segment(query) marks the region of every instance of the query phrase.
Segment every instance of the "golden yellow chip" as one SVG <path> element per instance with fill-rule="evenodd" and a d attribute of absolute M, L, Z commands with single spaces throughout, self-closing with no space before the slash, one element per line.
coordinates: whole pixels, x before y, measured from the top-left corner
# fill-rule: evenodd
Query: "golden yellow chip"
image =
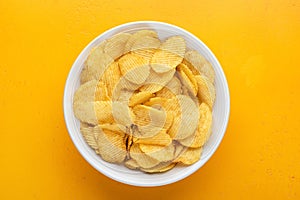
<path fill-rule="evenodd" d="M 196 75 L 198 76 L 195 76 L 198 86 L 198 93 L 197 95 L 200 102 L 203 102 L 207 104 L 212 109 L 215 99 L 215 95 L 216 95 L 214 86 L 213 85 L 205 76 Z"/>
<path fill-rule="evenodd" d="M 96 88 L 98 84 L 99 83 L 95 80 L 91 80 L 91 81 L 85 83 L 80 86 L 77 90 L 74 95 L 73 101 L 74 103 L 81 102 L 91 102 L 95 100 L 95 96 Z"/>
<path fill-rule="evenodd" d="M 152 137 L 146 138 L 137 138 L 135 142 L 135 143 L 149 145 L 155 145 L 166 146 L 171 144 L 172 140 L 168 134 L 167 134 L 165 129 L 162 129 L 161 131 Z"/>
<path fill-rule="evenodd" d="M 210 135 L 212 126 L 212 114 L 210 109 L 208 105 L 204 103 L 202 103 L 199 108 L 200 117 L 199 121 L 198 126 L 194 134 L 189 137 L 182 140 L 178 140 L 182 145 L 190 147 L 197 148 L 203 146 L 208 139 Z"/>
<path fill-rule="evenodd" d="M 157 105 L 161 105 L 159 106 L 164 107 L 166 104 L 168 100 L 167 98 L 161 97 L 152 97 L 154 98 L 150 98 L 146 103 L 145 101 L 144 105 L 152 107 L 152 106 Z"/>
<path fill-rule="evenodd" d="M 112 103 L 112 113 L 114 120 L 117 124 L 120 124 L 126 127 L 131 126 L 129 125 L 133 124 L 133 114 L 131 110 L 128 106 L 127 104 L 121 102 L 115 101 L 113 102 Z"/>
<path fill-rule="evenodd" d="M 156 38 L 148 36 L 144 36 L 146 37 L 141 37 L 137 39 L 136 40 L 133 44 L 131 48 L 131 51 L 134 51 L 146 49 L 157 49 L 160 45 L 160 40 Z"/>
<path fill-rule="evenodd" d="M 130 156 L 138 165 L 139 166 L 143 168 L 150 168 L 155 166 L 159 164 L 160 162 L 157 160 L 153 158 L 152 158 L 141 151 L 139 144 L 133 144 L 130 149 Z"/>
<path fill-rule="evenodd" d="M 126 130 L 126 127 L 120 124 L 112 123 L 113 124 L 109 123 L 105 123 L 107 124 L 102 124 L 98 125 L 98 127 L 105 131 L 106 130 L 117 133 L 118 134 L 123 135 L 125 134 L 124 130 Z"/>
<path fill-rule="evenodd" d="M 174 159 L 175 161 L 177 157 L 178 158 L 180 155 L 182 153 L 188 148 L 178 143 L 175 145 Z"/>
<path fill-rule="evenodd" d="M 95 103 L 93 102 L 74 102 L 73 104 L 73 108 L 74 114 L 78 120 L 79 119 L 82 122 L 89 123 L 87 124 L 97 125 L 98 123 L 98 122 L 95 111 L 94 107 Z"/>
<path fill-rule="evenodd" d="M 151 59 L 150 63 L 151 67 L 155 72 L 160 73 L 164 73 L 176 68 L 176 66 L 182 62 L 183 58 L 183 57 L 180 56 L 168 51 L 164 50 L 158 49 L 154 54 Z"/>
<path fill-rule="evenodd" d="M 171 70 L 167 72 L 163 73 L 156 73 L 155 71 L 151 70 L 150 69 L 150 73 L 143 86 L 138 89 L 141 91 L 147 91 L 153 93 L 154 93 L 160 90 L 172 79 L 174 75 L 176 70 Z"/>
<path fill-rule="evenodd" d="M 126 79 L 135 84 L 139 84 L 144 83 L 147 78 L 149 75 L 150 71 L 149 62 L 144 58 L 135 54 L 130 53 L 121 57 L 118 62 L 119 62 L 119 64 L 120 70 L 122 74 Z"/>
<path fill-rule="evenodd" d="M 131 97 L 129 101 L 129 106 L 133 107 L 134 106 L 138 104 L 141 104 L 145 102 L 150 99 L 150 98 L 154 96 L 155 95 L 147 91 L 141 91 L 143 92 L 134 93 Z"/>
<path fill-rule="evenodd" d="M 129 99 L 132 95 L 134 91 L 138 89 L 141 85 L 142 84 L 136 84 L 132 83 L 125 78 L 123 76 L 116 85 L 113 92 L 112 101 L 121 101 L 125 102 L 125 100 L 128 104 L 129 100 Z"/>
<path fill-rule="evenodd" d="M 170 80 L 166 86 L 166 88 L 167 88 L 171 91 L 176 95 L 182 94 L 181 93 L 181 83 L 179 79 L 177 77 L 173 76 L 174 77 Z"/>
<path fill-rule="evenodd" d="M 118 64 L 117 62 L 113 62 L 105 71 L 102 77 L 101 78 L 102 82 L 106 85 L 108 96 L 111 98 L 113 95 L 114 88 L 115 88 L 120 79 L 121 75 Z"/>
<path fill-rule="evenodd" d="M 150 61 L 151 60 L 153 56 L 156 51 L 156 49 L 138 49 L 140 50 L 136 50 L 131 53 L 136 54 L 139 56 L 141 56 L 145 58 L 145 59 Z"/>
<path fill-rule="evenodd" d="M 179 36 L 173 36 L 171 37 L 170 37 L 161 45 L 160 49 L 167 51 L 179 56 L 179 57 L 183 58 L 185 53 L 186 47 L 185 41 L 183 37 Z"/>
<path fill-rule="evenodd" d="M 96 101 L 98 102 L 94 102 L 94 109 L 90 112 L 93 112 L 94 115 L 96 115 L 96 118 L 99 124 L 109 123 L 113 123 L 114 121 L 114 119 L 112 113 L 112 102 L 110 101 Z"/>
<path fill-rule="evenodd" d="M 175 148 L 173 144 L 172 143 L 167 146 L 152 145 L 146 144 L 141 144 L 139 145 L 142 152 L 143 152 L 150 157 L 161 162 L 165 162 L 173 160 L 174 156 Z"/>
<path fill-rule="evenodd" d="M 175 140 L 187 138 L 188 137 L 194 133 L 197 127 L 198 122 L 199 118 L 199 111 L 197 106 L 190 97 L 183 95 L 178 95 L 177 98 L 178 102 L 179 102 L 181 114 L 178 116 L 174 117 L 173 123 L 170 129 L 169 128 L 169 133 Z"/>
<path fill-rule="evenodd" d="M 165 163 L 160 163 L 160 164 L 151 168 L 146 169 L 144 168 L 139 168 L 143 171 L 149 173 L 160 173 L 168 171 L 175 167 L 176 165 L 175 163 L 167 162 L 163 162 Z"/>
<path fill-rule="evenodd" d="M 133 45 L 136 41 L 137 40 L 140 38 L 142 38 L 146 36 L 149 37 L 158 38 L 158 36 L 156 32 L 151 30 L 140 30 L 142 31 L 138 31 L 132 34 L 131 36 L 128 40 L 125 46 L 125 53 L 129 52 L 130 51 L 131 51 Z"/>
<path fill-rule="evenodd" d="M 88 57 L 82 72 L 81 77 L 81 82 L 82 84 L 91 80 L 93 80 L 93 79 L 98 81 L 102 76 L 104 72 L 111 63 L 113 63 L 114 60 L 108 55 L 104 53 L 99 52 L 95 50 L 96 51 L 92 51 Z"/>
<path fill-rule="evenodd" d="M 124 135 L 121 135 L 117 133 L 107 130 L 101 130 L 101 128 L 97 126 L 93 129 L 95 130 L 98 136 L 98 141 L 97 139 L 99 153 L 103 160 L 113 163 L 119 163 L 123 162 L 127 154 L 125 144 L 123 143 L 123 139 Z"/>
<path fill-rule="evenodd" d="M 125 53 L 125 46 L 127 42 L 131 35 L 132 34 L 124 33 L 120 33 L 115 35 L 109 39 L 107 39 L 107 41 L 104 47 L 104 52 L 110 56 L 114 59 L 116 59 Z"/>
<path fill-rule="evenodd" d="M 95 93 L 95 101 L 101 101 L 110 100 L 110 97 L 108 95 L 107 89 L 105 84 L 101 81 L 99 81 L 96 88 Z"/>
<path fill-rule="evenodd" d="M 194 75 L 190 69 L 184 64 L 183 65 L 182 63 L 177 66 L 177 71 L 178 69 L 180 79 L 184 86 L 186 86 L 193 95 L 196 96 L 198 91 L 198 87 L 197 82 Z"/>
<path fill-rule="evenodd" d="M 126 160 L 124 164 L 126 164 L 124 165 L 130 169 L 138 169 L 140 167 L 136 161 L 132 159 L 128 159 L 130 160 Z"/>
<path fill-rule="evenodd" d="M 191 70 L 194 75 L 200 75 L 200 71 L 199 71 L 189 62 L 184 58 L 182 62 L 184 64 Z"/>
<path fill-rule="evenodd" d="M 94 129 L 93 127 L 88 125 L 88 124 L 81 123 L 80 128 L 80 130 L 85 140 L 89 145 L 91 147 L 96 150 L 98 150 L 97 137 L 96 139 L 97 135 L 96 136 L 93 130 Z"/>
<path fill-rule="evenodd" d="M 198 148 L 188 148 L 181 153 L 179 157 L 174 160 L 174 162 L 179 163 L 186 165 L 191 165 L 195 163 L 200 160 L 201 155 L 202 151 L 202 147 Z"/>
<path fill-rule="evenodd" d="M 214 83 L 215 75 L 215 73 L 212 66 L 210 62 L 206 60 L 203 56 L 196 51 L 194 50 L 192 50 L 185 53 L 185 59 L 193 65 L 200 73 L 200 74 L 204 75 L 208 78 L 211 83 Z"/>
<path fill-rule="evenodd" d="M 176 94 L 175 94 L 170 90 L 166 87 L 163 88 L 157 92 L 156 91 L 156 96 L 159 97 L 169 99 L 173 99 L 171 98 L 176 97 Z"/>

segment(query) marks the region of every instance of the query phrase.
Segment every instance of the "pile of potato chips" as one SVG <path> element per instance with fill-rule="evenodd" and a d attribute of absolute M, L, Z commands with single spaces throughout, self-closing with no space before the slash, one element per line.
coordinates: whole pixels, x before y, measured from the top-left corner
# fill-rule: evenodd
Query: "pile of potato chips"
<path fill-rule="evenodd" d="M 187 50 L 184 38 L 180 36 L 172 36 L 161 42 L 156 31 L 148 30 L 142 30 L 131 34 L 127 33 L 120 33 L 104 41 L 91 50 L 81 74 L 81 84 L 74 96 L 73 103 L 74 113 L 81 123 L 81 131 L 86 141 L 103 160 L 112 163 L 124 163 L 129 169 L 137 169 L 149 173 L 162 172 L 172 169 L 176 164 L 191 165 L 200 159 L 203 146 L 211 134 L 212 122 L 212 108 L 215 100 L 214 73 L 212 66 L 204 57 L 194 50 Z"/>

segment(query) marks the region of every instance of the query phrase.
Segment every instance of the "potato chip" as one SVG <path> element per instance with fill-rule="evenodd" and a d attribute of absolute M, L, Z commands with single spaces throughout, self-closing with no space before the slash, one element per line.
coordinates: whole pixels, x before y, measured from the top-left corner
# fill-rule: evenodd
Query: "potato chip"
<path fill-rule="evenodd" d="M 196 75 L 198 76 L 195 76 L 198 86 L 198 92 L 197 96 L 198 96 L 200 102 L 203 102 L 207 104 L 212 109 L 215 99 L 215 95 L 216 95 L 214 86 L 213 85 L 205 76 Z"/>
<path fill-rule="evenodd" d="M 177 77 L 173 76 L 173 77 L 168 83 L 166 86 L 166 88 L 167 88 L 171 91 L 176 95 L 179 95 L 181 92 L 181 83 L 179 79 Z"/>
<path fill-rule="evenodd" d="M 182 64 L 185 64 L 191 71 L 194 75 L 200 75 L 200 71 L 199 71 L 189 62 L 184 58 L 182 62 Z"/>
<path fill-rule="evenodd" d="M 150 157 L 161 162 L 166 162 L 174 159 L 174 154 L 175 148 L 173 144 L 171 143 L 170 145 L 166 146 L 153 145 L 145 144 L 140 144 L 139 146 L 142 152 L 143 152 Z"/>
<path fill-rule="evenodd" d="M 108 130 L 104 130 L 102 131 L 99 127 L 95 127 L 94 129 L 98 134 L 98 141 L 97 139 L 99 153 L 103 160 L 113 163 L 119 163 L 123 162 L 127 154 L 125 145 L 123 142 L 123 137 L 125 136 Z"/>
<path fill-rule="evenodd" d="M 105 71 L 101 79 L 106 86 L 108 95 L 110 97 L 114 96 L 113 95 L 114 88 L 115 88 L 120 79 L 121 75 L 118 64 L 117 62 L 113 62 Z"/>
<path fill-rule="evenodd" d="M 94 102 L 94 107 L 92 111 L 95 116 L 96 114 L 96 118 L 99 124 L 109 123 L 113 123 L 114 121 L 114 119 L 112 113 L 112 102 L 110 101 L 96 101 L 98 102 Z"/>
<path fill-rule="evenodd" d="M 180 56 L 168 51 L 159 49 L 159 50 L 156 51 L 152 57 L 150 63 L 151 68 L 156 72 L 159 73 L 164 73 L 176 68 L 176 66 L 182 62 L 183 57 Z"/>
<path fill-rule="evenodd" d="M 166 87 L 163 87 L 162 89 L 157 92 L 156 91 L 156 96 L 159 97 L 163 98 L 170 99 L 177 96 L 175 95 L 177 94 L 175 94 L 170 90 Z"/>
<path fill-rule="evenodd" d="M 143 86 L 138 89 L 141 91 L 147 91 L 153 93 L 154 93 L 162 89 L 173 77 L 175 73 L 175 70 L 171 70 L 167 72 L 163 73 L 156 73 L 155 71 L 151 70 L 150 69 L 150 73 Z"/>
<path fill-rule="evenodd" d="M 97 139 L 95 133 L 94 135 L 93 127 L 88 125 L 88 124 L 81 123 L 80 128 L 80 130 L 85 140 L 88 144 L 91 147 L 96 150 L 98 149 Z"/>
<path fill-rule="evenodd" d="M 178 158 L 182 152 L 183 152 L 188 148 L 184 146 L 179 143 L 176 143 L 175 146 L 174 157 L 175 161 L 177 157 Z"/>
<path fill-rule="evenodd" d="M 81 102 L 74 102 L 73 104 L 73 108 L 74 114 L 78 120 L 79 119 L 82 122 L 89 123 L 87 124 L 97 125 L 98 123 L 94 107 L 95 103 L 93 102 L 83 102 L 79 101 Z"/>
<path fill-rule="evenodd" d="M 198 90 L 198 86 L 195 78 L 191 71 L 183 64 L 179 64 L 177 67 L 179 73 L 179 77 L 182 83 L 188 90 L 189 91 L 195 96 L 197 95 Z"/>
<path fill-rule="evenodd" d="M 129 53 L 121 57 L 118 62 L 119 62 L 120 70 L 123 76 L 128 80 L 133 83 L 138 84 L 145 82 L 145 81 L 149 75 L 150 71 L 150 69 L 148 61 L 142 57 L 135 54 L 133 54 Z"/>
<path fill-rule="evenodd" d="M 165 129 L 162 129 L 161 131 L 152 137 L 146 138 L 137 138 L 135 142 L 135 143 L 149 145 L 154 145 L 165 146 L 169 145 L 172 141 L 172 140 L 168 134 L 167 134 Z"/>
<path fill-rule="evenodd" d="M 159 164 L 160 162 L 157 160 L 149 156 L 142 152 L 138 144 L 133 144 L 130 149 L 130 157 L 141 167 L 146 168 L 150 168 L 155 166 Z"/>
<path fill-rule="evenodd" d="M 131 53 L 138 55 L 139 56 L 141 56 L 145 58 L 145 59 L 150 61 L 151 60 L 153 56 L 156 51 L 156 49 L 138 49 L 140 50 L 136 50 Z"/>
<path fill-rule="evenodd" d="M 186 165 L 191 165 L 200 160 L 201 155 L 202 151 L 202 147 L 198 148 L 188 148 L 180 154 L 181 155 L 172 162 L 180 163 Z"/>
<path fill-rule="evenodd" d="M 194 134 L 189 137 L 182 140 L 178 140 L 182 145 L 190 147 L 197 148 L 203 146 L 208 139 L 210 135 L 212 126 L 212 114 L 210 109 L 208 105 L 204 103 L 202 103 L 199 108 L 200 117 L 199 121 L 198 126 Z"/>
<path fill-rule="evenodd" d="M 115 101 L 113 102 L 112 103 L 112 113 L 114 120 L 117 124 L 120 124 L 126 127 L 127 126 L 131 126 L 129 125 L 133 124 L 133 114 L 131 110 L 128 106 L 127 104 L 120 102 Z"/>
<path fill-rule="evenodd" d="M 183 95 L 178 95 L 177 98 L 178 99 L 181 111 L 181 116 L 176 116 L 170 129 L 169 130 L 169 134 L 175 139 L 183 139 L 188 137 L 194 133 L 197 127 L 198 122 L 199 118 L 199 111 L 196 104 L 192 101 L 190 97 Z"/>
<path fill-rule="evenodd" d="M 176 164 L 174 163 L 168 162 L 164 162 L 166 163 L 161 163 L 158 165 L 151 168 L 146 169 L 144 168 L 139 168 L 143 171 L 149 173 L 160 173 L 165 172 L 169 170 L 170 170 L 176 166 Z"/>
<path fill-rule="evenodd" d="M 131 97 L 129 102 L 129 106 L 133 107 L 134 106 L 138 104 L 141 104 L 148 100 L 155 95 L 147 91 L 141 91 L 143 92 L 134 93 Z"/>
<path fill-rule="evenodd" d="M 144 103 L 145 106 L 149 106 L 151 107 L 155 105 L 161 105 L 159 106 L 164 107 L 166 104 L 168 100 L 167 98 L 159 97 L 154 97 L 150 98 L 147 102 Z"/>
<path fill-rule="evenodd" d="M 142 85 L 140 84 L 136 84 L 132 83 L 125 78 L 123 76 L 116 85 L 113 92 L 112 101 L 120 101 L 129 103 L 129 100 L 135 90 L 136 90 Z"/>
<path fill-rule="evenodd" d="M 110 97 L 108 95 L 107 89 L 105 84 L 101 81 L 99 81 L 96 87 L 95 94 L 95 101 L 101 101 L 110 100 Z"/>
<path fill-rule="evenodd" d="M 179 36 L 171 36 L 173 37 L 169 37 L 161 46 L 160 49 L 171 52 L 172 53 L 179 56 L 179 57 L 183 58 L 185 53 L 186 47 L 185 41 L 183 37 Z"/>
<path fill-rule="evenodd" d="M 131 34 L 125 33 L 120 33 L 115 35 L 109 39 L 108 38 L 104 48 L 104 52 L 110 56 L 114 59 L 116 59 L 125 53 L 125 46 L 128 40 L 131 36 Z"/>
<path fill-rule="evenodd" d="M 156 38 L 148 36 L 143 36 L 145 37 L 140 37 L 136 39 L 136 40 L 133 44 L 131 48 L 131 51 L 143 50 L 143 49 L 147 50 L 145 49 L 157 49 L 160 45 L 160 40 Z"/>
<path fill-rule="evenodd" d="M 140 167 L 136 161 L 132 159 L 128 159 L 130 160 L 126 160 L 124 164 L 126 164 L 124 165 L 130 169 L 138 169 Z"/>
<path fill-rule="evenodd" d="M 98 127 L 105 131 L 106 130 L 122 135 L 124 135 L 125 132 L 123 131 L 126 130 L 126 127 L 122 126 L 124 125 L 114 123 L 110 124 L 112 123 L 105 123 L 107 124 L 102 124 L 98 125 Z"/>
<path fill-rule="evenodd" d="M 207 77 L 211 83 L 214 83 L 215 75 L 213 68 L 210 62 L 206 60 L 203 56 L 196 51 L 195 50 L 191 50 L 191 51 L 186 52 L 184 58 L 191 63 L 199 72 Z"/>
<path fill-rule="evenodd" d="M 125 53 L 126 53 L 132 50 L 132 47 L 135 42 L 140 38 L 146 37 L 145 36 L 154 38 L 158 38 L 158 36 L 156 32 L 151 30 L 140 30 L 142 31 L 138 31 L 132 34 L 128 40 L 125 46 Z"/>
<path fill-rule="evenodd" d="M 74 95 L 73 101 L 74 103 L 81 102 L 91 102 L 95 100 L 95 96 L 96 88 L 98 84 L 99 83 L 95 80 L 91 80 L 91 81 L 85 83 L 80 86 L 77 90 Z"/>
<path fill-rule="evenodd" d="M 81 83 L 84 83 L 94 79 L 98 81 L 102 76 L 104 72 L 111 63 L 113 63 L 114 60 L 107 54 L 96 51 L 92 51 L 88 57 L 82 72 L 81 77 Z"/>

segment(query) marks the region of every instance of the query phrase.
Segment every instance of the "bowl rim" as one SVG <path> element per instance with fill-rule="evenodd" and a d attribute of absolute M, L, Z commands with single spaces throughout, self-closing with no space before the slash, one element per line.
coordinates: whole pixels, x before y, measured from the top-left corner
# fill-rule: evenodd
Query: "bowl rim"
<path fill-rule="evenodd" d="M 218 148 L 224 136 L 228 125 L 230 113 L 230 94 L 226 77 L 222 67 L 213 52 L 197 37 L 191 33 L 184 29 L 178 26 L 164 22 L 156 21 L 132 21 L 115 26 L 103 32 L 97 36 L 85 46 L 85 48 L 81 51 L 72 65 L 67 77 L 64 90 L 63 101 L 63 107 L 65 123 L 70 137 L 72 141 L 76 148 L 84 159 L 94 168 L 99 172 L 108 177 L 116 181 L 129 185 L 143 187 L 150 187 L 167 185 L 173 183 L 180 181 L 191 175 L 207 163 L 208 160 L 213 156 L 215 152 Z M 137 25 L 140 24 L 150 24 L 159 25 L 179 30 L 188 36 L 196 40 L 200 43 L 211 56 L 220 68 L 220 72 L 225 84 L 224 84 L 222 89 L 224 89 L 226 99 L 225 112 L 225 123 L 222 129 L 218 140 L 216 143 L 214 148 L 208 156 L 206 156 L 201 165 L 195 167 L 187 173 L 177 177 L 168 179 L 160 182 L 159 184 L 155 183 L 138 183 L 114 176 L 102 169 L 93 161 L 91 157 L 87 156 L 88 155 L 76 139 L 74 134 L 71 133 L 71 123 L 69 119 L 70 111 L 68 107 L 69 102 L 67 101 L 68 91 L 69 86 L 71 78 L 75 72 L 75 67 L 79 61 L 83 53 L 86 52 L 89 47 L 98 40 L 99 37 L 106 35 L 117 30 L 125 28 L 132 25 Z"/>

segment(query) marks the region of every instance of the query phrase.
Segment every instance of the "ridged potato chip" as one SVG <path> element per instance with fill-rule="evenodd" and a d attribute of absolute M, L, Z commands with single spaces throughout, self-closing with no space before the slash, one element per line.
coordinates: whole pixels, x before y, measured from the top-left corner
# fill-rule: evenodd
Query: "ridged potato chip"
<path fill-rule="evenodd" d="M 210 108 L 207 104 L 203 103 L 202 103 L 199 108 L 200 117 L 198 126 L 194 134 L 189 137 L 182 140 L 177 140 L 183 145 L 189 147 L 195 148 L 202 147 L 208 139 L 210 135 L 212 126 L 212 114 Z"/>
<path fill-rule="evenodd" d="M 132 107 L 138 104 L 141 104 L 145 102 L 150 99 L 150 98 L 154 96 L 154 94 L 150 92 L 146 91 L 141 91 L 143 92 L 134 93 L 131 97 L 129 101 L 129 106 Z"/>
<path fill-rule="evenodd" d="M 180 36 L 171 36 L 173 37 L 169 37 L 161 46 L 160 49 L 170 52 L 176 55 L 177 55 L 183 59 L 185 52 L 186 48 L 186 44 L 184 38 Z"/>
<path fill-rule="evenodd" d="M 184 58 L 194 66 L 199 72 L 207 77 L 211 83 L 214 83 L 215 75 L 215 73 L 211 64 L 200 54 L 196 51 L 195 50 L 191 50 L 191 51 L 186 52 Z"/>
<path fill-rule="evenodd" d="M 166 146 L 172 143 L 172 140 L 168 134 L 167 134 L 165 129 L 162 129 L 161 131 L 152 137 L 146 138 L 137 138 L 135 142 L 135 143 L 149 145 L 153 145 Z"/>
<path fill-rule="evenodd" d="M 144 168 L 139 168 L 143 171 L 149 173 L 160 173 L 168 171 L 175 167 L 176 165 L 175 163 L 167 162 L 163 163 L 161 163 L 158 165 L 151 168 L 146 169 Z"/>
<path fill-rule="evenodd" d="M 95 80 L 91 80 L 91 81 L 85 83 L 80 86 L 77 90 L 74 95 L 73 101 L 74 103 L 81 102 L 93 102 L 95 100 L 95 96 L 96 88 L 98 84 L 99 83 Z"/>
<path fill-rule="evenodd" d="M 173 144 L 172 143 L 167 146 L 152 145 L 146 144 L 141 144 L 139 145 L 142 152 L 143 152 L 150 157 L 161 162 L 165 162 L 173 160 L 174 156 L 175 148 Z"/>
<path fill-rule="evenodd" d="M 159 164 L 160 162 L 157 160 L 153 158 L 152 158 L 141 151 L 139 144 L 133 144 L 130 149 L 130 156 L 138 165 L 139 166 L 143 168 L 150 168 L 155 166 Z"/>
<path fill-rule="evenodd" d="M 194 75 L 200 75 L 200 71 L 199 71 L 189 62 L 184 58 L 182 62 L 182 64 L 184 64 L 191 70 Z"/>
<path fill-rule="evenodd" d="M 171 70 L 167 72 L 163 73 L 156 73 L 155 71 L 151 70 L 150 69 L 150 73 L 145 82 L 143 86 L 138 89 L 141 91 L 147 91 L 153 93 L 154 93 L 162 89 L 173 77 L 175 73 L 175 70 Z"/>
<path fill-rule="evenodd" d="M 113 96 L 113 92 L 120 79 L 121 75 L 118 64 L 117 62 L 113 62 L 105 71 L 102 77 L 101 78 L 102 82 L 106 85 L 108 96 L 111 98 Z"/>
<path fill-rule="evenodd" d="M 126 159 L 125 163 L 124 163 L 127 168 L 135 170 L 135 169 L 139 169 L 140 166 L 138 164 L 135 160 L 131 159 L 127 160 Z"/>
<path fill-rule="evenodd" d="M 95 102 L 74 102 L 73 104 L 73 108 L 74 114 L 78 120 L 79 119 L 82 122 L 94 125 L 97 125 L 98 123 L 97 117 L 95 111 Z"/>
<path fill-rule="evenodd" d="M 169 71 L 175 69 L 177 65 L 181 63 L 183 59 L 184 58 L 180 56 L 168 51 L 159 49 L 159 50 L 156 51 L 152 57 L 150 63 L 151 68 L 157 73 L 164 73 Z"/>
<path fill-rule="evenodd" d="M 177 68 L 179 76 L 180 79 L 183 85 L 195 96 L 196 96 L 198 91 L 198 87 L 197 82 L 192 72 L 186 65 L 181 63 L 181 64 L 178 65 Z"/>
<path fill-rule="evenodd" d="M 88 125 L 88 124 L 81 123 L 80 128 L 80 130 L 85 140 L 88 144 L 90 146 L 95 150 L 98 150 L 98 145 L 96 136 L 97 137 L 98 137 L 95 133 L 93 127 Z"/>
<path fill-rule="evenodd" d="M 126 134 L 125 133 L 124 130 L 126 130 L 126 127 L 120 124 L 112 123 L 105 123 L 107 124 L 102 124 L 98 125 L 98 127 L 105 131 L 106 130 L 122 135 Z"/>
<path fill-rule="evenodd" d="M 147 37 L 145 36 L 149 37 L 158 38 L 158 36 L 156 32 L 151 30 L 140 30 L 142 31 L 138 31 L 132 34 L 128 40 L 125 46 L 125 53 L 126 53 L 132 50 L 132 47 L 135 42 L 140 38 Z"/>
<path fill-rule="evenodd" d="M 194 133 L 197 127 L 198 122 L 199 118 L 199 112 L 197 106 L 188 96 L 182 95 L 178 95 L 177 97 L 180 107 L 181 112 L 181 116 L 178 117 L 176 116 L 170 129 L 169 128 L 169 133 L 175 140 L 187 138 L 188 137 Z"/>
<path fill-rule="evenodd" d="M 141 56 L 145 58 L 145 59 L 150 61 L 151 60 L 153 56 L 156 51 L 156 49 L 138 49 L 140 50 L 136 50 L 131 53 L 138 55 L 139 56 Z"/>
<path fill-rule="evenodd" d="M 143 50 L 150 49 L 157 49 L 160 45 L 160 40 L 157 38 L 152 37 L 148 36 L 144 36 L 144 37 L 137 38 L 135 42 L 133 44 L 131 48 L 131 51 Z"/>
<path fill-rule="evenodd" d="M 97 51 L 97 49 L 93 50 L 88 57 L 84 67 L 81 74 L 81 84 L 82 84 L 91 80 L 93 80 L 93 79 L 98 81 L 102 76 L 104 72 L 108 67 L 110 64 L 114 62 L 113 58 L 111 57 L 107 54 Z"/>
<path fill-rule="evenodd" d="M 189 165 L 193 164 L 199 160 L 200 160 L 201 155 L 202 151 L 202 147 L 198 148 L 188 148 L 183 151 L 180 156 L 176 158 L 173 162 L 178 163 L 180 163 L 184 165 Z"/>
<path fill-rule="evenodd" d="M 114 121 L 118 124 L 120 124 L 126 127 L 131 126 L 129 125 L 133 124 L 133 119 L 134 115 L 131 110 L 128 106 L 127 104 L 120 102 L 115 101 L 113 102 L 112 103 L 112 110 L 111 110 L 113 117 Z"/>
<path fill-rule="evenodd" d="M 118 62 L 119 62 L 119 64 L 120 70 L 122 74 L 126 79 L 135 84 L 139 84 L 144 83 L 147 78 L 149 75 L 150 71 L 149 62 L 144 58 L 135 54 L 130 53 L 121 57 Z"/>
<path fill-rule="evenodd" d="M 117 133 L 108 130 L 104 130 L 102 131 L 99 127 L 95 126 L 94 131 L 96 131 L 98 135 L 98 141 L 97 139 L 99 153 L 103 160 L 113 163 L 120 163 L 124 161 L 126 157 L 127 153 L 125 144 L 123 143 L 123 139 L 124 135 L 121 135 Z"/>
<path fill-rule="evenodd" d="M 114 59 L 116 59 L 125 53 L 125 46 L 128 40 L 131 36 L 131 34 L 125 33 L 120 33 L 115 35 L 109 39 L 107 39 L 107 41 L 104 47 L 104 52 L 110 56 Z"/>
<path fill-rule="evenodd" d="M 168 101 L 168 99 L 163 97 L 154 97 L 150 98 L 146 103 L 145 101 L 144 105 L 152 107 L 152 106 L 156 105 L 160 105 L 162 107 L 166 106 L 166 104 Z"/>
<path fill-rule="evenodd" d="M 91 111 L 92 112 L 96 115 L 97 122 L 100 124 L 108 123 L 112 123 L 114 122 L 114 118 L 112 114 L 112 102 L 110 101 L 98 101 L 93 103 L 94 107 Z"/>
<path fill-rule="evenodd" d="M 108 95 L 107 88 L 105 84 L 101 81 L 99 81 L 96 87 L 95 94 L 94 93 L 95 97 L 95 101 L 101 101 L 110 100 L 110 97 Z"/>
<path fill-rule="evenodd" d="M 197 96 L 198 96 L 200 102 L 203 102 L 207 104 L 212 109 L 215 99 L 216 92 L 215 94 L 215 89 L 212 83 L 204 76 L 196 75 L 195 78 L 197 82 L 198 86 L 198 92 Z"/>

